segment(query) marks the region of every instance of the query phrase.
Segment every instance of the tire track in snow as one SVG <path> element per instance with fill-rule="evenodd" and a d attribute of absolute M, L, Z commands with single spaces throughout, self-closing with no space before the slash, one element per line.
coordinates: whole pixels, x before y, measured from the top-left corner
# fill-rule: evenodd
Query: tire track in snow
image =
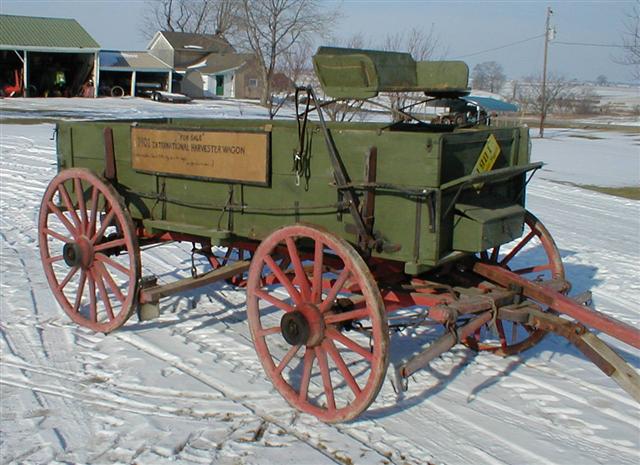
<path fill-rule="evenodd" d="M 276 416 L 250 404 L 245 396 L 240 396 L 231 391 L 225 384 L 217 381 L 199 370 L 188 365 L 179 357 L 145 340 L 141 337 L 132 334 L 114 333 L 115 337 L 148 354 L 172 366 L 187 375 L 214 389 L 230 400 L 242 406 L 249 412 L 267 422 L 275 425 L 309 446 L 335 463 L 343 463 L 329 453 L 322 443 L 302 434 Z M 356 438 L 352 438 L 361 446 L 377 454 L 382 462 L 389 459 L 384 453 L 380 453 L 370 445 L 363 442 Z"/>
<path fill-rule="evenodd" d="M 170 418 L 189 418 L 194 420 L 212 418 L 228 419 L 235 416 L 246 415 L 246 413 L 238 413 L 234 411 L 221 411 L 222 404 L 216 403 L 212 410 L 196 409 L 181 407 L 171 407 L 138 401 L 115 395 L 109 391 L 101 390 L 100 395 L 94 391 L 90 393 L 81 391 L 83 389 L 72 389 L 56 384 L 33 383 L 10 374 L 4 373 L 0 384 L 28 390 L 66 399 L 75 403 L 80 402 L 92 406 L 105 408 L 115 412 L 123 412 Z M 59 410 L 63 415 L 77 420 L 76 416 L 64 410 Z M 52 407 L 45 410 L 51 411 L 56 410 Z M 84 386 L 74 386 L 80 388 Z"/>
<path fill-rule="evenodd" d="M 144 397 L 159 398 L 173 401 L 178 400 L 215 401 L 222 399 L 223 395 L 216 393 L 202 393 L 191 391 L 183 391 L 167 388 L 161 388 L 154 386 L 142 386 L 130 383 L 125 383 L 112 380 L 109 373 L 82 373 L 54 368 L 49 366 L 42 366 L 31 364 L 26 364 L 15 359 L 10 361 L 5 357 L 3 361 L 4 366 L 36 373 L 47 377 L 56 378 L 67 383 L 72 383 L 83 386 L 91 384 L 99 384 L 101 388 L 106 387 L 112 388 L 121 392 L 128 394 L 138 395 Z"/>

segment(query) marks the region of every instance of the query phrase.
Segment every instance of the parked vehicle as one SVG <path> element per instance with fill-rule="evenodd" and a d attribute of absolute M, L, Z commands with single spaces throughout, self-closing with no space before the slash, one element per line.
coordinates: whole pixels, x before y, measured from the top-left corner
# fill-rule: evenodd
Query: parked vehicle
<path fill-rule="evenodd" d="M 167 92 L 165 91 L 153 91 L 151 94 L 151 99 L 155 101 L 161 102 L 178 103 L 189 103 L 192 99 L 184 94 Z"/>

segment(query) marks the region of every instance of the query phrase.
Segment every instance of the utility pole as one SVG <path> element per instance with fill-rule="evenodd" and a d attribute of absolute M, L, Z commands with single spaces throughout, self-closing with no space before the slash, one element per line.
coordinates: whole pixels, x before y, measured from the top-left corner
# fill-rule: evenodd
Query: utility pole
<path fill-rule="evenodd" d="M 542 89 L 541 96 L 542 100 L 541 105 L 541 110 L 540 125 L 539 134 L 542 139 L 544 136 L 544 124 L 546 116 L 547 107 L 546 102 L 546 85 L 547 65 L 547 61 L 548 45 L 551 33 L 550 24 L 550 18 L 553 13 L 551 7 L 547 7 L 547 12 L 545 28 L 545 34 L 543 71 L 542 78 Z"/>

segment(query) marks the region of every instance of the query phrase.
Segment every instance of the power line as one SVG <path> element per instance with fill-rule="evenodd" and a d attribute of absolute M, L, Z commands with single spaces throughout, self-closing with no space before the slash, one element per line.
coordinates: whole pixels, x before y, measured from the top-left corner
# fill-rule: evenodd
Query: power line
<path fill-rule="evenodd" d="M 551 44 L 569 45 L 582 46 L 603 47 L 620 48 L 624 48 L 625 46 L 624 45 L 606 44 L 587 43 L 577 42 L 576 42 L 555 41 Z"/>
<path fill-rule="evenodd" d="M 492 48 L 475 52 L 473 53 L 462 55 L 454 58 L 464 58 L 481 54 L 502 49 L 523 43 L 537 39 L 544 36 L 546 34 L 541 34 L 525 39 L 507 44 Z"/>

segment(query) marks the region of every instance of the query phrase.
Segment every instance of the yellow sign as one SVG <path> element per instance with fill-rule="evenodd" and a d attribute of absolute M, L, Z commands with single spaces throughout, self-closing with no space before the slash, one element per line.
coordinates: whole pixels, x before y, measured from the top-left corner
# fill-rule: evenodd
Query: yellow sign
<path fill-rule="evenodd" d="M 132 167 L 137 170 L 158 173 L 192 177 L 197 177 L 266 185 L 269 181 L 269 134 L 260 132 L 240 132 L 185 130 L 132 127 L 131 133 L 132 155 Z"/>
<path fill-rule="evenodd" d="M 488 138 L 474 167 L 471 174 L 483 173 L 491 170 L 500 154 L 501 149 L 497 140 L 492 133 Z M 477 189 L 481 189 L 483 185 L 481 182 L 473 186 Z"/>

